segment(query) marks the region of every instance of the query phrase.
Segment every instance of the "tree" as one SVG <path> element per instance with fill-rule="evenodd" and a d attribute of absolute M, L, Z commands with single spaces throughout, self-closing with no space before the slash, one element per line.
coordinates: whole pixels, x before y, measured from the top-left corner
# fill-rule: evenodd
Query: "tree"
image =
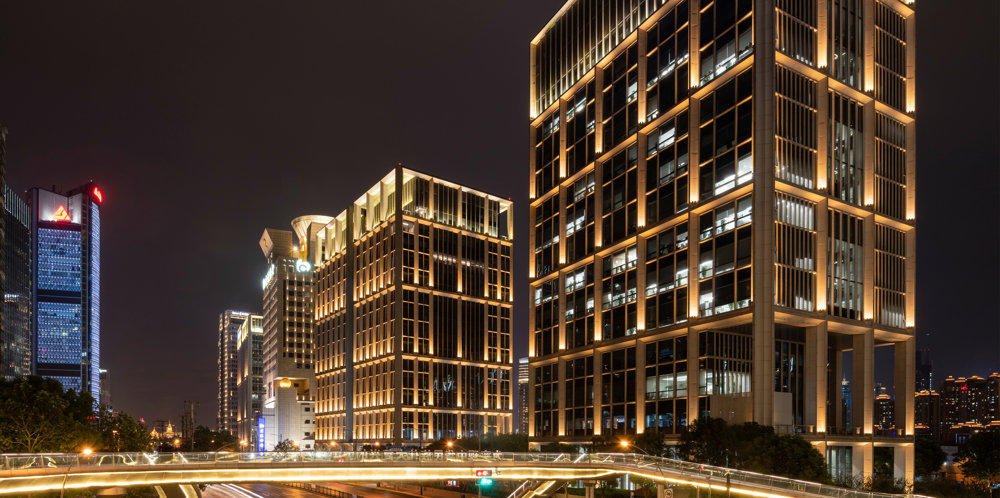
<path fill-rule="evenodd" d="M 298 451 L 298 447 L 292 441 L 288 439 L 284 439 L 276 444 L 274 448 L 274 452 L 284 453 L 294 451 Z"/>
<path fill-rule="evenodd" d="M 89 393 L 78 393 L 73 390 L 65 390 L 57 380 L 33 376 L 25 378 L 17 378 L 10 381 L 0 381 L 0 452 L 73 452 L 88 448 L 93 448 L 99 436 L 90 424 L 93 417 L 93 399 Z"/>
<path fill-rule="evenodd" d="M 234 450 L 237 443 L 236 437 L 227 431 L 214 431 L 204 426 L 197 426 L 193 432 L 192 436 L 193 442 L 193 451 L 206 452 L 220 451 L 225 449 Z"/>
<path fill-rule="evenodd" d="M 718 466 L 727 466 L 729 453 L 728 449 L 731 445 L 728 439 L 732 434 L 728 429 L 728 425 L 723 419 L 708 417 L 703 417 L 695 420 L 680 437 L 679 451 L 682 457 L 695 462 Z"/>
<path fill-rule="evenodd" d="M 961 446 L 956 454 L 955 460 L 961 467 L 963 474 L 982 481 L 993 483 L 1000 482 L 1000 431 L 993 430 L 989 431 L 981 431 L 973 435 Z"/>
<path fill-rule="evenodd" d="M 96 428 L 100 436 L 97 448 L 101 451 L 118 451 L 131 452 L 148 450 L 152 444 L 152 439 L 146 428 L 132 417 L 122 412 L 114 412 L 102 408 L 97 414 Z"/>
<path fill-rule="evenodd" d="M 916 437 L 914 445 L 914 471 L 917 476 L 925 477 L 929 477 L 938 472 L 946 461 L 947 455 L 938 443 L 930 439 L 922 437 Z"/>
<path fill-rule="evenodd" d="M 664 434 L 656 430 L 650 430 L 638 435 L 632 444 L 640 450 L 640 451 L 652 456 L 665 456 L 668 448 L 664 439 Z"/>
<path fill-rule="evenodd" d="M 705 417 L 697 419 L 681 436 L 679 450 L 682 457 L 694 462 L 821 482 L 829 482 L 828 471 L 822 454 L 800 436 L 776 435 L 771 427 L 753 423 L 730 425 L 718 418 Z"/>

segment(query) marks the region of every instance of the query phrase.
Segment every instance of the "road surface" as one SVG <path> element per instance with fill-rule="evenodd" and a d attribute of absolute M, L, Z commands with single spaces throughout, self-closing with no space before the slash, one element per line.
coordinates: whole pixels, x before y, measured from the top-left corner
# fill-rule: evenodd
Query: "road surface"
<path fill-rule="evenodd" d="M 273 484 L 254 483 L 241 485 L 227 484 L 210 485 L 203 493 L 203 498 L 316 498 L 326 496 L 301 489 Z M 371 484 L 319 483 L 323 486 L 342 492 L 349 498 L 351 494 L 359 498 L 413 498 L 420 496 L 415 493 L 403 492 L 395 492 L 390 489 L 378 488 Z"/>

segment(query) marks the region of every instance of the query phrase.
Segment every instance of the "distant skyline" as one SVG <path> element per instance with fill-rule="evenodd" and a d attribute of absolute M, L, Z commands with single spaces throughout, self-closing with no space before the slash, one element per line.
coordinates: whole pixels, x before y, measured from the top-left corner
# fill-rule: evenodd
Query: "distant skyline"
<path fill-rule="evenodd" d="M 178 426 L 184 399 L 200 401 L 199 424 L 215 424 L 218 315 L 227 309 L 261 311 L 260 280 L 267 268 L 256 242 L 266 226 L 287 230 L 293 217 L 309 214 L 335 214 L 396 163 L 506 198 L 515 203 L 515 358 L 527 355 L 527 184 L 524 126 L 528 119 L 528 43 L 564 2 L 556 0 L 502 2 L 382 2 L 378 11 L 363 3 L 298 2 L 293 5 L 232 2 L 195 3 L 9 2 L 0 5 L 0 124 L 7 126 L 7 181 L 19 192 L 35 186 L 65 190 L 93 179 L 105 193 L 102 209 L 102 367 L 111 370 L 115 406 L 145 420 L 170 419 Z M 972 1 L 958 9 L 948 2 L 917 2 L 917 164 L 917 347 L 932 349 L 936 384 L 948 376 L 986 375 L 1000 369 L 1000 162 L 998 114 L 1000 107 L 1000 36 L 994 28 L 1000 7 L 993 1 Z"/>

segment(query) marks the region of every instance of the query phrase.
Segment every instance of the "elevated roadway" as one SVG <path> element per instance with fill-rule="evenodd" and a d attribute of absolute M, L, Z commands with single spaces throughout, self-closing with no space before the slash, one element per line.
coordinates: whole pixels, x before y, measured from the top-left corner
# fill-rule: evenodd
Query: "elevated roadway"
<path fill-rule="evenodd" d="M 570 480 L 588 483 L 624 475 L 647 479 L 662 485 L 685 485 L 738 496 L 783 497 L 835 496 L 849 498 L 895 496 L 857 492 L 820 484 L 637 454 L 497 453 L 414 452 L 408 453 L 316 452 L 265 453 L 153 453 L 0 455 L 0 495 L 51 492 L 92 488 L 102 489 L 135 486 L 171 486 L 192 484 L 340 481 L 357 482 L 469 480 L 487 475 L 494 480 L 547 483 Z M 545 486 L 538 486 L 532 494 L 544 494 Z"/>

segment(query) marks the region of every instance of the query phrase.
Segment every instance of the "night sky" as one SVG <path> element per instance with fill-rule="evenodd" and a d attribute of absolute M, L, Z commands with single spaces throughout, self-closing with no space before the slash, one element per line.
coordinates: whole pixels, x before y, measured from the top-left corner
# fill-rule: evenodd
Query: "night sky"
<path fill-rule="evenodd" d="M 215 425 L 217 315 L 228 308 L 259 312 L 265 262 L 257 243 L 264 227 L 289 228 L 290 219 L 303 214 L 337 214 L 400 161 L 413 168 L 515 200 L 517 241 L 515 343 L 517 357 L 526 354 L 528 44 L 559 7 L 563 0 L 504 0 L 500 1 L 268 2 L 0 2 L 0 122 L 8 128 L 7 181 L 16 190 L 55 184 L 61 192 L 93 178 L 106 194 L 102 212 L 102 365 L 111 371 L 114 407 L 145 418 L 179 421 L 183 399 L 200 400 L 199 423 Z M 918 0 L 918 348 L 931 347 L 937 376 L 984 374 L 1000 369 L 1000 230 L 998 127 L 1000 68 L 997 3 Z"/>

